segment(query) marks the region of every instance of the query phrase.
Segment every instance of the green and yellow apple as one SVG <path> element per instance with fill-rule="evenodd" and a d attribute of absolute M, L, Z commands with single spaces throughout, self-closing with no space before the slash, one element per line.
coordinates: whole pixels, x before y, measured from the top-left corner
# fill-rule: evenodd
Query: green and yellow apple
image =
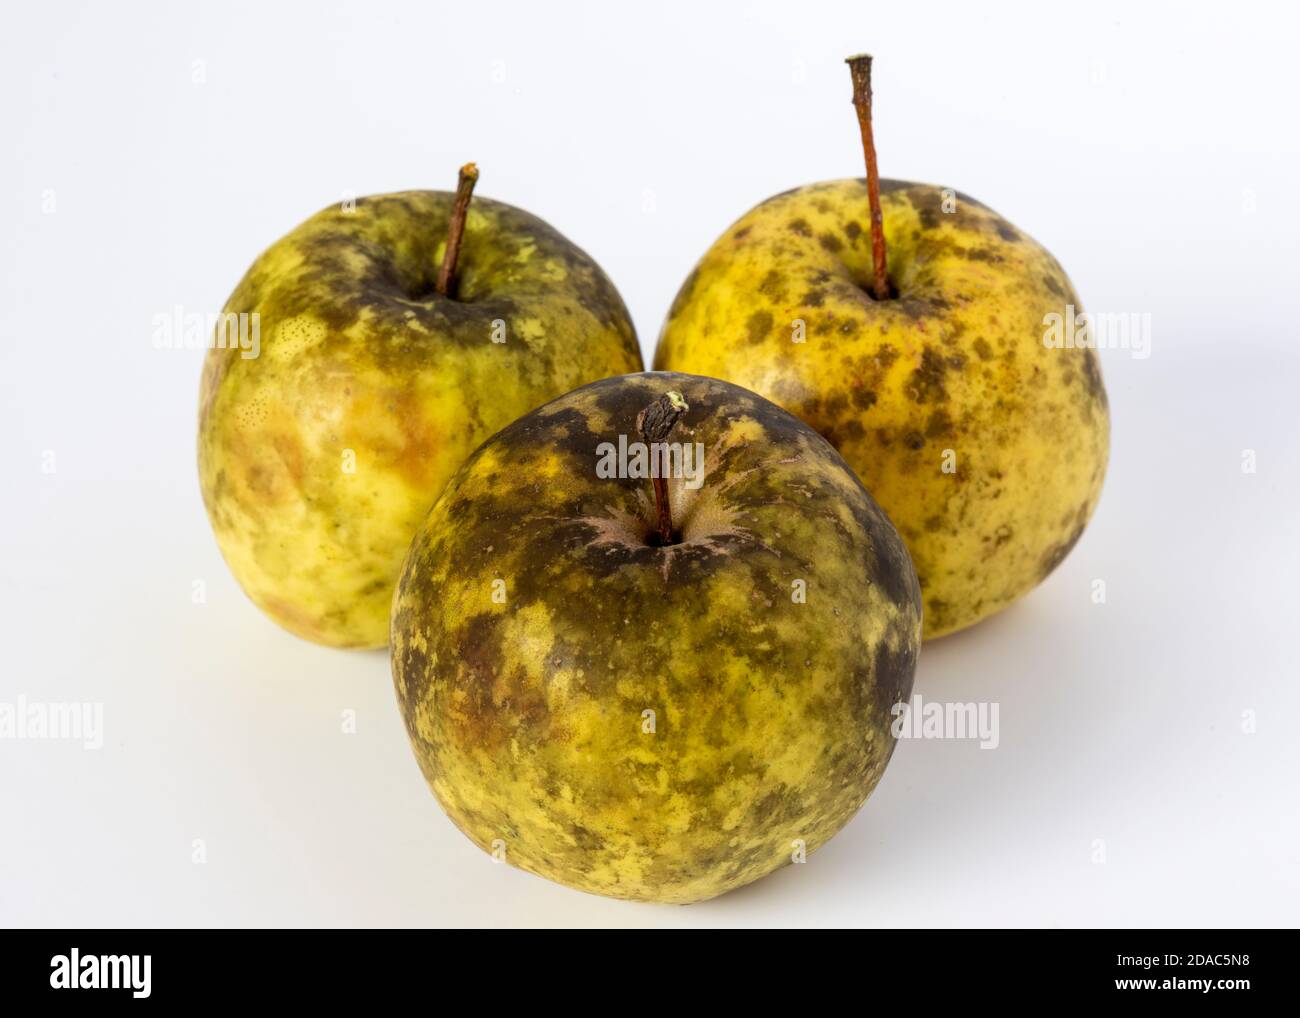
<path fill-rule="evenodd" d="M 877 200 L 871 176 L 808 185 L 777 195 L 748 212 L 709 249 L 685 281 L 663 325 L 654 364 L 658 369 L 699 373 L 729 380 L 760 393 L 805 420 L 838 449 L 897 526 L 912 556 L 923 589 L 926 638 L 960 630 L 1006 606 L 1048 576 L 1078 540 L 1098 500 L 1108 457 L 1109 410 L 1095 348 L 1044 343 L 1050 316 L 1081 306 L 1068 277 L 1048 251 L 997 213 L 963 194 L 924 184 L 882 180 Z M 879 278 L 873 253 L 872 205 L 878 200 L 883 231 Z"/>
<path fill-rule="evenodd" d="M 258 257 L 227 302 L 225 313 L 252 315 L 261 326 L 257 357 L 238 347 L 209 350 L 201 383 L 198 456 L 202 493 L 221 551 L 245 593 L 272 618 L 297 635 L 338 647 L 378 647 L 387 640 L 390 603 L 400 564 L 417 526 L 456 469 L 485 438 L 524 413 L 584 382 L 641 369 L 636 335 L 620 296 L 595 261 L 545 222 L 505 203 L 470 197 L 464 173 L 460 193 L 413 191 L 366 198 L 319 212 Z"/>
<path fill-rule="evenodd" d="M 836 451 L 812 429 L 772 403 L 733 384 L 682 374 L 647 373 L 593 382 L 517 420 L 483 444 L 454 477 L 415 536 L 394 597 L 391 644 L 395 689 L 419 765 L 448 816 L 480 847 L 528 871 L 583 890 L 626 899 L 681 903 L 706 899 L 748 883 L 821 846 L 849 821 L 876 785 L 894 747 L 891 709 L 909 696 L 920 638 L 920 601 L 916 575 L 895 529 Z"/>

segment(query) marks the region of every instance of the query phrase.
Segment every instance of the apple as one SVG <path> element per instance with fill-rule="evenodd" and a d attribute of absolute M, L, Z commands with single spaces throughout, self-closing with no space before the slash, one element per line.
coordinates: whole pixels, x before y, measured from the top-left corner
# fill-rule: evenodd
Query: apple
<path fill-rule="evenodd" d="M 481 441 L 524 413 L 584 382 L 641 369 L 637 340 L 625 306 L 610 280 L 590 257 L 543 221 L 523 210 L 471 195 L 477 169 L 464 167 L 457 192 L 414 191 L 370 197 L 320 211 L 257 258 L 224 307 L 260 327 L 258 344 L 215 346 L 207 355 L 201 382 L 198 458 L 202 495 L 222 554 L 243 589 L 258 606 L 289 631 L 331 647 L 380 647 L 386 642 L 393 587 L 411 536 L 453 473 Z"/>
<path fill-rule="evenodd" d="M 997 213 L 958 191 L 878 177 L 870 119 L 869 57 L 851 58 L 868 178 L 815 183 L 779 194 L 743 215 L 706 253 L 682 285 L 661 332 L 654 367 L 716 376 L 757 391 L 808 422 L 841 452 L 897 526 L 913 559 L 923 589 L 926 638 L 961 630 L 1005 607 L 1043 580 L 1076 544 L 1098 502 L 1108 456 L 1110 414 L 1096 350 L 1085 344 L 1045 343 L 1051 324 L 1081 307 L 1068 277 L 1048 251 Z"/>
<path fill-rule="evenodd" d="M 820 847 L 850 820 L 879 780 L 894 747 L 891 709 L 909 696 L 920 639 L 919 587 L 905 548 L 888 519 L 834 449 L 804 423 L 764 398 L 726 382 L 683 374 L 645 373 L 593 382 L 524 416 L 483 443 L 452 480 L 415 535 L 394 596 L 390 653 L 399 705 L 420 767 L 445 812 L 470 839 L 497 858 L 571 887 L 619 898 L 685 904 L 742 886 Z"/>

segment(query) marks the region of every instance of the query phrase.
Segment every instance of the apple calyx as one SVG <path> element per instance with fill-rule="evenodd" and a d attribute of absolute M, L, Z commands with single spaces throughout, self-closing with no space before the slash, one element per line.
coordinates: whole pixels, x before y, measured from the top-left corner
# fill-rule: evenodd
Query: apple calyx
<path fill-rule="evenodd" d="M 866 53 L 845 58 L 851 72 L 854 94 L 853 100 L 857 113 L 865 158 L 872 247 L 873 275 L 871 290 L 872 296 L 878 300 L 890 300 L 891 294 L 887 273 L 883 218 L 880 201 L 879 176 L 872 127 L 871 56 Z"/>
<path fill-rule="evenodd" d="M 436 292 L 443 296 L 451 296 L 454 287 L 456 266 L 463 236 L 467 213 L 473 190 L 480 174 L 475 163 L 471 162 L 461 167 L 448 230 L 448 237 L 443 259 L 435 283 Z"/>
<path fill-rule="evenodd" d="M 669 390 L 638 413 L 635 426 L 647 445 L 652 466 L 651 477 L 657 512 L 657 536 L 659 545 L 669 545 L 675 543 L 666 477 L 661 470 L 652 469 L 655 462 L 654 446 L 667 440 L 677 421 L 689 408 L 684 396 L 676 390 Z M 667 463 L 666 455 L 661 462 Z"/>

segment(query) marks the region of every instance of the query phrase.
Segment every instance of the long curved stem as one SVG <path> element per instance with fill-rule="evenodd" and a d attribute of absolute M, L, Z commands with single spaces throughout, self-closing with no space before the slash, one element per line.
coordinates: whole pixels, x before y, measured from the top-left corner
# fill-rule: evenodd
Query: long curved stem
<path fill-rule="evenodd" d="M 886 300 L 890 297 L 882 214 L 879 191 L 879 176 L 872 130 L 871 55 L 862 54 L 845 59 L 851 70 L 854 93 L 854 102 L 857 112 L 865 158 L 868 195 L 870 210 L 873 268 L 872 293 L 877 300 Z"/>
<path fill-rule="evenodd" d="M 459 172 L 457 189 L 448 230 L 448 236 L 444 257 L 439 270 L 435 285 L 436 293 L 449 297 L 454 286 L 455 271 L 463 236 L 467 214 L 473 190 L 479 175 L 476 164 L 471 162 L 464 165 Z"/>

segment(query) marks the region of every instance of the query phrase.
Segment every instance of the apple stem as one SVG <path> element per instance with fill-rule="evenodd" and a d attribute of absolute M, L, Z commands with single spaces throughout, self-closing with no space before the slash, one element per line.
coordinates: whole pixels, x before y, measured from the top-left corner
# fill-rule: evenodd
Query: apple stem
<path fill-rule="evenodd" d="M 867 187 L 870 210 L 873 270 L 872 293 L 877 300 L 890 299 L 890 289 L 887 274 L 885 241 L 879 191 L 879 176 L 872 127 L 871 55 L 862 54 L 847 58 L 851 73 L 854 93 L 853 101 L 857 112 L 865 158 Z"/>
<path fill-rule="evenodd" d="M 670 390 L 645 407 L 637 416 L 636 428 L 646 443 L 650 462 L 651 476 L 657 512 L 657 533 L 661 544 L 666 545 L 674 543 L 674 534 L 668 493 L 667 480 L 655 466 L 667 464 L 670 458 L 666 455 L 655 458 L 654 445 L 666 442 L 677 421 L 689 408 L 681 392 Z"/>
<path fill-rule="evenodd" d="M 470 162 L 461 167 L 450 220 L 446 248 L 435 284 L 436 292 L 443 296 L 449 296 L 453 289 L 456 266 L 462 241 L 467 214 L 473 190 L 479 175 L 477 164 Z"/>

